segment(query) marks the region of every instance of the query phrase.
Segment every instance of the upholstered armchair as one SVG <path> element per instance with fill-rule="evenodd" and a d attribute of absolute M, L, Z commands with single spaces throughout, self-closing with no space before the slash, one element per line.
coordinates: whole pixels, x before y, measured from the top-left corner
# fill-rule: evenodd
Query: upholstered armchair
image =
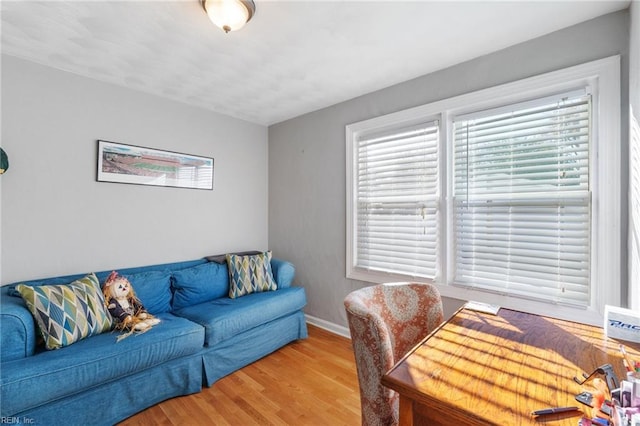
<path fill-rule="evenodd" d="M 359 383 L 362 417 L 362 425 L 371 426 L 397 425 L 399 397 L 397 392 L 382 386 L 381 377 L 392 368 L 396 362 L 439 325 L 443 320 L 442 302 L 439 292 L 432 284 L 402 283 L 400 284 L 381 284 L 353 291 L 344 300 L 356 362 Z"/>

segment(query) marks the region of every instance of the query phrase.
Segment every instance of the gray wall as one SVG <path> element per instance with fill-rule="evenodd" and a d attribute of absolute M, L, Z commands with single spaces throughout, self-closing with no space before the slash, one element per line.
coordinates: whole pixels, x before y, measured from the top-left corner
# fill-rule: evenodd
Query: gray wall
<path fill-rule="evenodd" d="M 635 144 L 635 151 L 640 153 L 640 2 L 633 1 L 630 8 L 630 43 L 629 50 L 630 54 L 629 79 L 629 105 L 634 114 L 629 116 L 630 130 L 630 144 Z M 632 199 L 629 200 L 630 210 L 630 219 L 635 213 L 636 221 L 630 220 L 629 226 L 629 307 L 640 311 L 640 223 L 638 219 L 640 215 L 640 197 L 637 197 L 640 193 L 640 175 L 636 174 L 634 179 L 630 179 L 630 182 L 635 181 L 636 188 L 630 188 L 630 192 L 635 194 L 635 202 L 632 207 Z M 635 170 L 640 171 L 640 163 L 635 163 Z"/>
<path fill-rule="evenodd" d="M 0 177 L 1 192 L 0 217 L 1 280 L 3 284 L 24 279 L 189 259 L 236 250 L 267 248 L 268 162 L 267 128 L 183 104 L 118 87 L 3 55 L 2 60 L 2 145 L 9 155 L 11 164 L 8 173 Z M 156 187 L 96 182 L 97 139 L 133 144 L 215 158 L 214 191 Z"/>
<path fill-rule="evenodd" d="M 592 20 L 498 52 L 315 112 L 271 126 L 269 130 L 269 217 L 270 247 L 281 256 L 293 261 L 297 268 L 297 282 L 306 288 L 309 302 L 306 312 L 329 326 L 345 327 L 347 323 L 342 301 L 349 292 L 366 284 L 345 279 L 345 125 L 362 120 L 485 88 L 617 54 L 622 54 L 623 86 L 628 79 L 628 11 L 622 11 Z M 623 123 L 628 121 L 628 93 L 626 85 L 622 93 Z M 450 314 L 459 304 L 458 300 L 446 300 L 445 310 Z M 626 280 L 626 236 L 620 239 L 625 259 L 624 276 Z M 620 170 L 626 183 L 628 170 L 626 156 Z M 626 200 L 620 219 L 626 225 L 627 210 Z M 623 125 L 624 153 L 627 148 L 627 131 Z"/>

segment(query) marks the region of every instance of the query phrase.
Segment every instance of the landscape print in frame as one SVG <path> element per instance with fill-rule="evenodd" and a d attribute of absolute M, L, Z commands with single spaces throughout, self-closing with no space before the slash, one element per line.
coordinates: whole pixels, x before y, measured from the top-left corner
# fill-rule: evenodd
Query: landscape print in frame
<path fill-rule="evenodd" d="M 211 190 L 213 189 L 213 181 L 214 159 L 212 158 L 155 149 L 113 142 L 98 140 L 98 153 L 97 180 L 101 182 L 109 182 Z"/>

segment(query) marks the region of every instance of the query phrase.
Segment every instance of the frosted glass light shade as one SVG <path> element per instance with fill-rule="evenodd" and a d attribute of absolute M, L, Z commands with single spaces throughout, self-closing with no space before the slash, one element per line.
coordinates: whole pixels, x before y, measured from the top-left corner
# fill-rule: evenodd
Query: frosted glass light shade
<path fill-rule="evenodd" d="M 204 0 L 204 7 L 211 21 L 217 26 L 226 32 L 235 31 L 243 27 L 251 18 L 255 11 L 255 3 L 251 0 Z"/>

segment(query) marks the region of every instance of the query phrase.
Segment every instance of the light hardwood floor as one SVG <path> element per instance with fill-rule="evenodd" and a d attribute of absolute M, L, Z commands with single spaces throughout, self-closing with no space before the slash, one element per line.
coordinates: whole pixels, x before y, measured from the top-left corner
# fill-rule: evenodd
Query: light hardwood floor
<path fill-rule="evenodd" d="M 120 426 L 149 425 L 297 425 L 351 425 L 356 426 L 360 424 L 360 404 L 356 369 L 350 340 L 310 325 L 308 339 L 291 343 L 266 357 L 218 381 L 210 388 L 203 388 L 202 392 L 165 401 L 133 416 L 121 423 Z"/>

